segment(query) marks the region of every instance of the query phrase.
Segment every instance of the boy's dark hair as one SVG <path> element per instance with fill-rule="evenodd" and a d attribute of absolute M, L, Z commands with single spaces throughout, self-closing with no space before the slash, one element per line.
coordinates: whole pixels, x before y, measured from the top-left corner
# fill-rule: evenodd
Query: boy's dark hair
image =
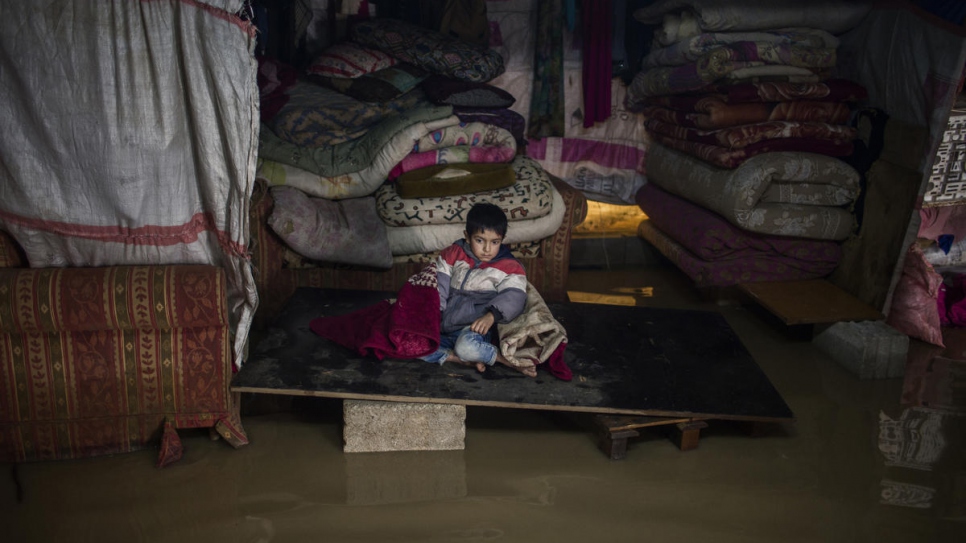
<path fill-rule="evenodd" d="M 506 216 L 502 209 L 496 205 L 489 203 L 476 203 L 470 210 L 467 216 L 466 229 L 467 234 L 470 235 L 487 230 L 493 230 L 502 237 L 505 237 L 508 226 L 508 221 Z"/>

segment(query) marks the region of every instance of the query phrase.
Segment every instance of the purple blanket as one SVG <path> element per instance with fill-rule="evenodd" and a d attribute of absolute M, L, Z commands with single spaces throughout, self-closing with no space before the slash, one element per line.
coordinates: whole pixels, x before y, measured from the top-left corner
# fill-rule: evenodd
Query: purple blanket
<path fill-rule="evenodd" d="M 749 282 L 812 279 L 826 276 L 834 270 L 841 257 L 841 247 L 837 242 L 764 235 L 741 230 L 714 213 L 677 196 L 672 195 L 652 184 L 647 184 L 638 191 L 635 200 L 649 218 L 640 225 L 638 232 L 687 274 L 699 286 L 726 286 Z"/>

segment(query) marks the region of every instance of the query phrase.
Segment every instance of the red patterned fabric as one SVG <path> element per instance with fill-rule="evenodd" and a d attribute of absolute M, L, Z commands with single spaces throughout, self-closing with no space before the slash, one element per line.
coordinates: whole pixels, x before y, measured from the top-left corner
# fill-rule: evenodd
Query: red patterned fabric
<path fill-rule="evenodd" d="M 131 451 L 157 444 L 165 421 L 171 420 L 174 428 L 212 427 L 224 419 L 237 426 L 237 412 L 229 388 L 232 370 L 225 273 L 220 267 L 186 266 L 121 266 L 98 268 L 0 269 L 0 462 L 72 458 Z"/>
<path fill-rule="evenodd" d="M 440 301 L 437 286 L 435 265 L 431 264 L 410 279 L 400 290 L 396 302 L 383 301 L 348 314 L 315 318 L 310 323 L 311 330 L 321 336 L 360 353 L 364 356 L 372 355 L 381 360 L 385 358 L 416 358 L 433 353 L 439 347 L 440 329 Z"/>

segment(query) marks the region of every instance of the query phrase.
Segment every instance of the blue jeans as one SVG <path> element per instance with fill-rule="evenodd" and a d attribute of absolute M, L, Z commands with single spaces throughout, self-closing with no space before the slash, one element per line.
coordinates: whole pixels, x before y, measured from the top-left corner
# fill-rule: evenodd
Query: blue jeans
<path fill-rule="evenodd" d="M 441 334 L 440 345 L 435 352 L 419 358 L 431 363 L 442 364 L 451 352 L 455 352 L 456 356 L 467 362 L 482 362 L 489 366 L 495 364 L 497 353 L 496 348 L 490 341 L 490 331 L 485 336 L 473 331 L 468 327 L 462 328 L 462 330 Z"/>

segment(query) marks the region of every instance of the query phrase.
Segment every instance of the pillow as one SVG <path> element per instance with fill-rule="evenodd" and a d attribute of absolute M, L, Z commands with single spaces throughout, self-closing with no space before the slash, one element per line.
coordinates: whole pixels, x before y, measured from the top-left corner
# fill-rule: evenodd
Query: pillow
<path fill-rule="evenodd" d="M 352 42 L 342 42 L 327 48 L 306 70 L 310 74 L 336 78 L 356 78 L 397 64 L 398 60 L 382 51 L 368 48 Z"/>
<path fill-rule="evenodd" d="M 324 77 L 312 77 L 313 81 L 320 83 L 351 97 L 364 102 L 388 102 L 417 87 L 427 76 L 426 72 L 414 66 L 406 64 L 400 64 L 352 79 Z"/>
<path fill-rule="evenodd" d="M 337 201 L 321 198 L 310 197 L 302 191 L 292 187 L 278 186 L 271 189 L 274 206 L 268 220 L 269 226 L 292 250 L 308 258 L 319 261 L 369 266 L 387 269 L 392 266 L 392 256 L 385 227 L 376 209 L 374 197 L 355 198 Z"/>
<path fill-rule="evenodd" d="M 505 90 L 485 83 L 462 81 L 443 76 L 433 75 L 424 80 L 421 85 L 428 98 L 436 104 L 469 107 L 494 108 L 510 108 L 515 102 L 515 97 Z"/>

